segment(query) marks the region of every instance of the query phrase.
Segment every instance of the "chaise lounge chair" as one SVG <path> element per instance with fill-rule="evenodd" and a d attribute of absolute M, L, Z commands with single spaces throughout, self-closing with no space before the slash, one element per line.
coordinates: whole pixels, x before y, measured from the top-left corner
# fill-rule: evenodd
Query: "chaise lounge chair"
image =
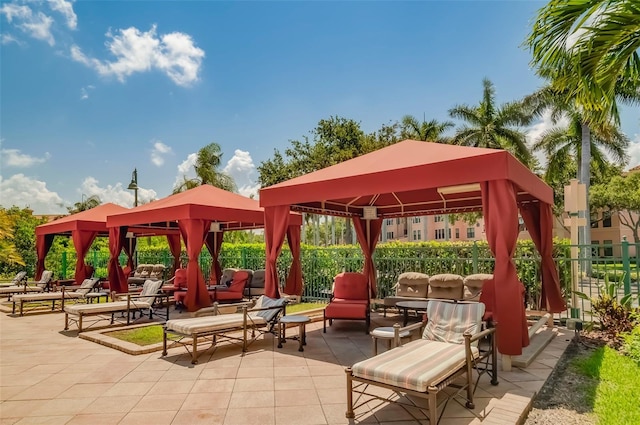
<path fill-rule="evenodd" d="M 168 296 L 160 291 L 163 282 L 160 280 L 147 280 L 144 284 L 140 294 L 112 294 L 112 299 L 120 299 L 117 301 L 94 304 L 68 305 L 64 307 L 65 317 L 65 325 L 64 329 L 68 331 L 70 322 L 76 323 L 78 328 L 79 333 L 86 329 L 83 325 L 83 318 L 91 316 L 97 316 L 89 327 L 102 320 L 106 320 L 102 316 L 111 315 L 111 324 L 115 324 L 115 313 L 122 313 L 126 320 L 128 326 L 131 322 L 131 318 L 135 319 L 135 313 L 140 311 L 140 319 L 144 311 L 148 311 L 149 318 L 152 319 L 154 312 L 154 304 L 160 299 L 159 305 L 166 306 L 166 312 L 162 313 L 167 319 L 169 316 L 169 309 Z"/>
<path fill-rule="evenodd" d="M 233 342 L 240 342 L 242 346 L 242 352 L 246 352 L 248 345 L 256 339 L 256 330 L 261 334 L 268 333 L 273 333 L 279 318 L 285 314 L 286 298 L 274 299 L 261 295 L 253 307 L 249 308 L 247 303 L 232 305 L 224 305 L 225 309 L 235 306 L 241 309 L 241 313 L 221 314 L 217 303 L 212 307 L 200 310 L 198 314 L 213 314 L 194 318 L 169 320 L 165 323 L 163 338 L 163 356 L 167 356 L 167 340 L 169 335 L 173 335 L 179 338 L 176 342 L 182 345 L 191 353 L 192 359 L 191 363 L 196 364 L 199 356 L 197 343 L 211 340 L 211 347 L 215 346 L 219 338 Z M 239 332 L 243 332 L 241 337 L 233 336 Z M 251 339 L 247 336 L 251 330 Z"/>
<path fill-rule="evenodd" d="M 0 287 L 0 296 L 6 296 L 10 297 L 14 294 L 32 292 L 42 292 L 48 289 L 51 283 L 53 272 L 48 270 L 44 270 L 40 280 L 36 282 L 28 281 L 24 281 L 24 283 L 19 285 L 13 285 L 4 287 Z"/>
<path fill-rule="evenodd" d="M 466 390 L 466 407 L 474 410 L 473 394 L 481 375 L 488 371 L 493 385 L 498 385 L 496 350 L 494 334 L 495 328 L 481 330 L 485 304 L 474 302 L 465 302 L 438 300 L 430 300 L 427 309 L 428 320 L 421 339 L 412 341 L 400 347 L 400 335 L 405 331 L 415 331 L 422 328 L 421 322 L 401 329 L 399 325 L 394 326 L 395 348 L 358 363 L 346 369 L 347 379 L 347 418 L 355 418 L 354 410 L 374 398 L 397 403 L 404 407 L 425 409 L 412 402 L 411 398 L 383 397 L 380 391 L 370 391 L 368 386 L 377 386 L 392 390 L 394 395 L 398 393 L 428 400 L 427 416 L 431 425 L 437 424 L 442 412 L 451 398 Z M 437 402 L 443 392 L 444 405 L 441 410 Z M 474 369 L 479 373 L 474 386 L 473 377 Z M 458 388 L 456 392 L 444 391 L 448 387 Z M 461 384 L 457 378 L 465 376 Z M 354 394 L 358 395 L 354 403 Z"/>
<path fill-rule="evenodd" d="M 24 281 L 26 281 L 27 274 L 26 271 L 21 271 L 17 273 L 11 281 L 6 281 L 0 282 L 0 287 L 15 286 L 19 285 Z"/>
<path fill-rule="evenodd" d="M 33 310 L 46 304 L 51 301 L 51 311 L 55 311 L 56 301 L 60 301 L 60 309 L 64 311 L 65 300 L 87 300 L 90 293 L 95 287 L 100 278 L 91 278 L 84 280 L 80 287 L 73 291 L 65 291 L 64 286 L 60 292 L 35 293 L 15 294 L 12 298 L 13 305 L 12 309 L 12 313 L 16 313 L 16 305 L 19 304 L 19 314 L 23 317 L 25 303 L 29 304 L 29 310 Z M 102 293 L 94 293 L 99 296 Z"/>

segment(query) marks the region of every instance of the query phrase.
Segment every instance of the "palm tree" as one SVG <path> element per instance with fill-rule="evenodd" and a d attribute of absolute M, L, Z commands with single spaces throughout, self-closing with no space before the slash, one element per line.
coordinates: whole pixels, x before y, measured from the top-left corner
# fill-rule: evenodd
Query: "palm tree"
<path fill-rule="evenodd" d="M 183 182 L 174 188 L 173 193 L 178 193 L 201 185 L 208 184 L 232 192 L 236 190 L 236 185 L 232 177 L 219 170 L 221 163 L 222 153 L 220 145 L 216 143 L 210 143 L 198 151 L 196 162 L 194 166 L 197 178 L 191 179 L 187 179 L 185 175 Z"/>
<path fill-rule="evenodd" d="M 569 122 L 567 126 L 556 126 L 543 133 L 539 139 L 533 143 L 533 151 L 543 151 L 547 160 L 546 176 L 553 180 L 552 176 L 558 176 L 564 174 L 568 162 L 578 163 L 578 175 L 580 175 L 583 164 L 579 160 L 582 156 L 582 125 L 584 120 L 580 113 L 575 110 L 568 114 Z M 605 124 L 594 127 L 591 133 L 590 146 L 591 167 L 602 170 L 607 166 L 608 162 L 605 152 L 609 154 L 615 164 L 624 165 L 628 160 L 626 149 L 630 142 L 627 136 L 621 132 L 619 128 L 612 124 Z"/>
<path fill-rule="evenodd" d="M 613 117 L 617 123 L 618 115 L 616 100 L 637 102 L 640 88 L 640 58 L 638 52 L 640 48 L 640 3 L 636 0 L 580 0 L 576 1 L 552 0 L 539 11 L 531 33 L 526 42 L 533 55 L 532 63 L 540 73 L 550 69 L 555 71 L 556 75 L 552 83 L 557 90 L 569 90 L 569 95 L 587 111 L 591 112 L 591 121 L 595 123 L 607 122 Z"/>
<path fill-rule="evenodd" d="M 447 143 L 449 138 L 441 136 L 445 131 L 454 126 L 454 125 L 451 121 L 439 122 L 435 119 L 427 121 L 423 118 L 423 122 L 419 122 L 418 119 L 410 115 L 406 115 L 402 118 L 401 125 L 401 139 L 409 139 L 442 143 Z"/>
<path fill-rule="evenodd" d="M 97 195 L 93 195 L 87 198 L 83 197 L 86 195 L 82 195 L 82 199 L 80 202 L 76 202 L 72 207 L 66 207 L 69 213 L 69 214 L 73 214 L 91 209 L 96 207 L 101 204 L 101 200 Z"/>
<path fill-rule="evenodd" d="M 477 147 L 492 148 L 508 150 L 525 165 L 530 166 L 532 162 L 532 157 L 526 142 L 526 135 L 517 127 L 529 125 L 533 117 L 520 102 L 507 103 L 500 106 L 496 105 L 494 86 L 486 77 L 483 81 L 483 97 L 478 106 L 458 105 L 449 110 L 449 115 L 467 122 L 469 126 L 465 125 L 459 128 L 451 140 L 453 144 Z"/>

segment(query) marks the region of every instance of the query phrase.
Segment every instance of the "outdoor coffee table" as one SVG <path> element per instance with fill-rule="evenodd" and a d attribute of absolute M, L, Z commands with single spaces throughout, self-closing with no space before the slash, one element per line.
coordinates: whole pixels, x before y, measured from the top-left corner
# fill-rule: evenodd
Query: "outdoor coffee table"
<path fill-rule="evenodd" d="M 290 339 L 297 339 L 299 342 L 299 346 L 298 351 L 304 351 L 303 346 L 306 345 L 306 324 L 310 322 L 310 318 L 308 316 L 300 315 L 288 315 L 280 318 L 278 322 L 278 348 L 282 348 L 282 343 L 286 342 L 286 330 L 287 324 L 297 324 L 299 329 L 298 336 L 289 338 Z"/>
<path fill-rule="evenodd" d="M 414 310 L 417 316 L 420 311 L 426 312 L 428 301 L 400 301 L 396 303 L 396 307 L 403 309 L 404 318 L 403 322 L 403 326 L 406 326 L 408 322 L 408 317 L 409 310 Z"/>

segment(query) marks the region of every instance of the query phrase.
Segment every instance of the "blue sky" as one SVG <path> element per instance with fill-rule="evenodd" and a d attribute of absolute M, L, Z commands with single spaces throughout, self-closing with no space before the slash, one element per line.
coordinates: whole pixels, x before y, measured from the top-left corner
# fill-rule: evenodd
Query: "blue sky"
<path fill-rule="evenodd" d="M 98 195 L 102 201 L 133 206 L 133 192 L 126 189 L 134 167 L 138 170 L 139 197 L 142 202 L 169 195 L 177 179 L 193 175 L 192 161 L 197 150 L 214 140 L 222 146 L 225 170 L 235 178 L 242 194 L 257 193 L 257 165 L 288 146 L 290 141 L 308 135 L 320 119 L 336 116 L 356 119 L 368 133 L 407 114 L 430 119 L 448 120 L 447 110 L 459 103 L 475 104 L 481 99 L 482 79 L 487 76 L 495 84 L 498 102 L 512 101 L 532 92 L 543 84 L 529 67 L 530 54 L 521 47 L 541 2 L 530 1 L 318 2 L 117 1 L 52 1 L 1 1 L 0 6 L 0 139 L 0 205 L 30 206 L 37 214 L 60 213 L 84 196 Z M 630 166 L 640 164 L 640 108 L 625 107 L 622 114 L 622 128 L 632 141 Z M 528 129 L 531 139 L 551 125 L 544 118 Z"/>

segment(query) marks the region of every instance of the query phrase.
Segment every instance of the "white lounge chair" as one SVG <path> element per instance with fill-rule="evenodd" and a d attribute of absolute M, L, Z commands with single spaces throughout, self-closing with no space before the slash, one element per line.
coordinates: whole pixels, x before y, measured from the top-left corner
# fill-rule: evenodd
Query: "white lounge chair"
<path fill-rule="evenodd" d="M 162 305 L 166 307 L 166 318 L 169 315 L 168 296 L 160 291 L 163 281 L 159 280 L 147 280 L 144 284 L 141 294 L 113 294 L 113 298 L 120 300 L 106 303 L 68 305 L 64 307 L 65 317 L 65 325 L 64 329 L 68 331 L 70 322 L 77 324 L 79 334 L 88 327 L 83 327 L 83 318 L 91 316 L 97 316 L 89 327 L 102 320 L 106 320 L 101 316 L 110 315 L 111 324 L 115 323 L 116 313 L 122 313 L 126 320 L 127 325 L 131 323 L 131 318 L 135 319 L 135 313 L 139 311 L 142 318 L 144 311 L 148 311 L 149 317 L 152 320 L 154 311 L 153 307 L 155 302 L 160 300 Z"/>
<path fill-rule="evenodd" d="M 22 293 L 35 292 L 42 292 L 49 287 L 51 280 L 52 280 L 53 272 L 48 270 L 44 270 L 40 280 L 35 282 L 25 280 L 23 284 L 0 287 L 0 296 L 6 296 L 10 297 L 14 294 Z"/>
<path fill-rule="evenodd" d="M 16 305 L 19 305 L 19 313 L 21 317 L 25 311 L 24 307 L 27 302 L 29 306 L 28 310 L 33 310 L 38 308 L 51 302 L 51 310 L 54 311 L 56 306 L 56 301 L 60 301 L 60 310 L 64 309 L 65 300 L 87 300 L 88 296 L 95 287 L 100 278 L 91 278 L 84 280 L 80 287 L 73 291 L 66 291 L 63 286 L 61 291 L 49 292 L 14 294 L 12 297 L 13 306 L 12 307 L 12 313 L 16 313 Z"/>
<path fill-rule="evenodd" d="M 234 342 L 240 342 L 242 346 L 242 352 L 246 352 L 248 345 L 256 339 L 256 331 L 260 331 L 261 334 L 274 331 L 279 318 L 284 315 L 287 302 L 286 298 L 274 299 L 261 295 L 253 307 L 249 308 L 247 303 L 224 305 L 218 307 L 217 303 L 211 308 L 203 309 L 210 315 L 185 319 L 169 320 L 165 323 L 163 339 L 163 356 L 167 356 L 167 339 L 170 334 L 179 337 L 175 341 L 185 347 L 188 352 L 191 347 L 192 364 L 197 363 L 198 355 L 198 343 L 209 340 L 211 341 L 211 347 L 215 346 L 219 338 Z M 220 309 L 235 308 L 241 308 L 241 313 L 220 314 Z M 235 336 L 239 331 L 243 332 L 241 337 Z M 247 337 L 251 330 L 251 340 Z M 260 330 L 266 327 L 266 331 Z M 201 309 L 200 314 L 204 313 Z"/>
<path fill-rule="evenodd" d="M 11 281 L 6 281 L 0 282 L 0 287 L 15 286 L 20 285 L 21 281 L 26 281 L 27 274 L 26 271 L 19 271 L 14 277 Z"/>

